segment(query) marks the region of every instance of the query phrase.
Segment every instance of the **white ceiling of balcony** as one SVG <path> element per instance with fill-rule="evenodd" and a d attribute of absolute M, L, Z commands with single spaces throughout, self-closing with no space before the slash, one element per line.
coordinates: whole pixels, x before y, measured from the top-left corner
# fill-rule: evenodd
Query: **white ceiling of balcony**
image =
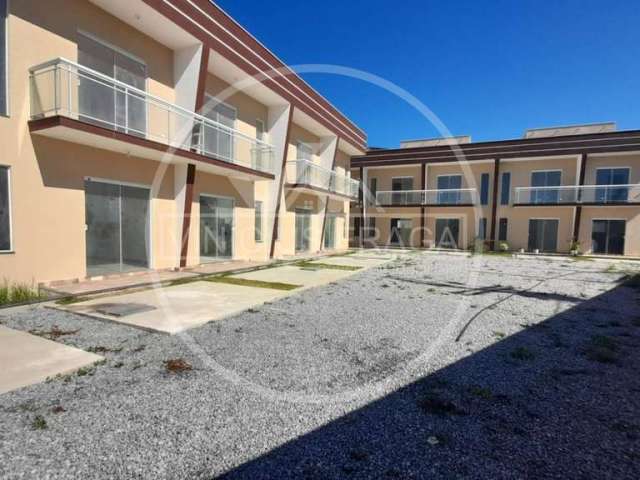
<path fill-rule="evenodd" d="M 89 0 L 93 3 L 104 10 L 164 45 L 174 50 L 179 49 L 199 43 L 197 39 L 161 14 L 140 0 Z"/>

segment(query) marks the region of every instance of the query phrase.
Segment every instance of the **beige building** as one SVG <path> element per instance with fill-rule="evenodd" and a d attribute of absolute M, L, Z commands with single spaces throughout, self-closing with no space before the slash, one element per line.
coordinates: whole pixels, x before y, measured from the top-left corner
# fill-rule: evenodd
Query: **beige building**
<path fill-rule="evenodd" d="M 602 124 L 529 130 L 523 139 L 475 143 L 468 137 L 403 142 L 400 149 L 377 149 L 352 158 L 352 176 L 363 181 L 364 193 L 352 206 L 351 244 L 367 246 L 376 245 L 468 249 L 478 246 L 535 252 L 552 252 L 567 253 L 577 248 L 583 254 L 640 256 L 640 131 L 616 131 L 614 124 Z"/>
<path fill-rule="evenodd" d="M 153 269 L 173 269 L 226 259 L 259 260 L 348 248 L 349 201 L 358 196 L 358 182 L 350 178 L 350 157 L 365 153 L 366 135 L 215 4 L 205 0 L 167 2 L 160 0 L 49 0 L 45 9 L 41 0 L 0 1 L 0 111 L 0 281 L 50 282 Z"/>

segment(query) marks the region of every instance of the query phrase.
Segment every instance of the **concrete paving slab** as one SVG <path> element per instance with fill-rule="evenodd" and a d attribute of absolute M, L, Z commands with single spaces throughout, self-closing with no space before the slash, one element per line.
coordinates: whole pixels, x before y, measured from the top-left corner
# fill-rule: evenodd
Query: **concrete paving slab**
<path fill-rule="evenodd" d="M 210 321 L 223 319 L 264 303 L 285 296 L 291 292 L 273 289 L 249 287 L 201 281 L 181 285 L 148 290 L 108 297 L 103 297 L 89 301 L 65 306 L 55 306 L 55 308 L 129 325 L 147 330 L 173 334 L 202 325 Z M 125 309 L 130 304 L 149 306 L 146 310 L 124 316 L 110 315 L 103 313 L 112 309 L 119 304 Z M 106 304 L 110 309 L 104 309 Z"/>
<path fill-rule="evenodd" d="M 28 333 L 0 326 L 0 389 L 0 394 L 44 381 L 48 378 L 61 374 L 68 374 L 103 359 L 101 356 L 59 343 Z"/>
<path fill-rule="evenodd" d="M 279 282 L 300 285 L 304 287 L 312 287 L 326 284 L 347 277 L 359 271 L 334 270 L 330 269 L 309 269 L 289 265 L 233 275 L 233 277 L 270 282 Z"/>

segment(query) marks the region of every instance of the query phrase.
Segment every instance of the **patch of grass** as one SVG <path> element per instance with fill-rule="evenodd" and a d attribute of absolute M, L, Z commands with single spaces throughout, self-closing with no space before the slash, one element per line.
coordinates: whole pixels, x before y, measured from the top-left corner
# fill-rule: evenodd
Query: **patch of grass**
<path fill-rule="evenodd" d="M 523 361 L 531 360 L 535 358 L 535 354 L 530 350 L 526 347 L 518 347 L 513 349 L 510 354 L 511 358 L 518 360 Z"/>
<path fill-rule="evenodd" d="M 87 298 L 80 297 L 74 296 L 68 296 L 60 299 L 55 302 L 58 305 L 68 305 L 77 303 L 82 302 L 87 300 Z"/>
<path fill-rule="evenodd" d="M 56 326 L 58 325 L 53 325 L 50 331 L 38 330 L 30 330 L 29 333 L 46 338 L 50 340 L 55 340 L 62 336 L 73 335 L 79 332 L 81 329 L 71 330 L 63 330 Z"/>
<path fill-rule="evenodd" d="M 48 426 L 46 420 L 43 416 L 39 415 L 36 415 L 33 420 L 32 423 L 32 428 L 35 430 L 43 430 L 48 428 Z"/>
<path fill-rule="evenodd" d="M 164 362 L 166 371 L 169 373 L 175 374 L 190 371 L 192 370 L 192 366 L 185 360 L 181 358 L 175 359 L 169 359 Z"/>
<path fill-rule="evenodd" d="M 469 390 L 470 394 L 474 396 L 483 399 L 487 400 L 493 398 L 493 394 L 491 390 L 489 388 L 478 386 L 472 386 Z"/>
<path fill-rule="evenodd" d="M 616 341 L 610 337 L 599 335 L 594 335 L 591 339 L 585 350 L 585 354 L 589 360 L 595 361 L 601 363 L 616 363 L 618 359 L 617 352 L 618 354 L 619 347 Z"/>
<path fill-rule="evenodd" d="M 592 262 L 595 260 L 592 258 L 587 256 L 581 255 L 578 255 L 571 257 L 574 262 L 578 262 L 583 261 Z"/>
<path fill-rule="evenodd" d="M 207 281 L 215 283 L 221 283 L 250 287 L 271 289 L 289 291 L 302 287 L 299 285 L 277 282 L 269 282 L 226 276 L 217 276 L 204 279 Z"/>
<path fill-rule="evenodd" d="M 122 347 L 116 348 L 112 348 L 101 346 L 90 346 L 85 350 L 91 353 L 95 353 L 99 354 L 104 353 L 116 353 L 121 352 L 123 348 Z"/>
<path fill-rule="evenodd" d="M 337 270 L 350 271 L 356 271 L 361 269 L 361 267 L 345 265 L 338 265 L 318 262 L 318 263 L 307 261 L 303 261 L 295 264 L 297 266 L 302 268 L 323 269 Z"/>
<path fill-rule="evenodd" d="M 494 337 L 499 338 L 497 339 L 502 339 L 506 337 L 506 335 L 504 332 L 500 331 L 493 331 L 492 333 Z"/>
<path fill-rule="evenodd" d="M 423 412 L 440 416 L 455 415 L 464 415 L 467 413 L 451 401 L 441 398 L 433 393 L 418 400 L 418 406 Z"/>
<path fill-rule="evenodd" d="M 24 283 L 9 283 L 8 281 L 4 281 L 2 285 L 0 285 L 0 306 L 6 306 L 47 299 L 47 295 L 41 292 L 32 285 Z"/>

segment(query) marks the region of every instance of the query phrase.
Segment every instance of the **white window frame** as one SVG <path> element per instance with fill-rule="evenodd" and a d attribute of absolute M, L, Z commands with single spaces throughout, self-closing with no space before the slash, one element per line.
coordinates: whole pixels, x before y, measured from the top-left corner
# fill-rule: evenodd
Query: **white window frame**
<path fill-rule="evenodd" d="M 602 167 L 597 167 L 595 170 L 594 182 L 596 182 L 597 181 L 598 171 L 603 170 L 607 170 L 624 169 L 628 171 L 628 185 L 631 181 L 632 168 L 629 166 L 600 166 Z M 608 184 L 611 185 L 617 185 L 615 184 Z M 594 183 L 594 185 L 598 185 L 596 184 Z"/>
<path fill-rule="evenodd" d="M 261 118 L 256 118 L 255 122 L 256 130 L 256 139 L 262 141 L 262 142 L 266 142 L 266 138 L 267 134 L 265 121 Z M 263 133 L 263 137 L 262 139 L 258 138 L 258 125 L 261 125 L 262 135 Z"/>
<path fill-rule="evenodd" d="M 528 244 L 529 233 L 530 235 L 529 228 L 529 220 L 553 220 L 558 221 L 558 225 L 556 239 L 556 248 L 558 249 L 560 246 L 560 241 L 561 229 L 562 221 L 560 217 L 529 217 L 527 220 L 527 242 Z"/>
<path fill-rule="evenodd" d="M 213 198 L 231 200 L 232 202 L 232 242 L 231 255 L 229 259 L 235 259 L 236 247 L 236 200 L 234 197 L 221 195 L 204 193 L 200 192 L 198 198 L 198 210 L 199 208 L 198 217 L 198 242 L 200 237 L 200 197 Z M 200 244 L 198 243 L 198 254 L 201 264 Z M 222 258 L 228 258 L 226 257 L 219 257 Z M 212 258 L 211 256 L 206 258 Z"/>
<path fill-rule="evenodd" d="M 415 186 L 414 181 L 415 183 L 415 176 L 409 175 L 406 175 L 402 176 L 395 176 L 391 178 L 391 191 L 395 191 L 393 189 L 393 184 L 394 180 L 399 180 L 406 179 L 408 178 L 412 180 L 412 185 L 411 189 L 407 190 L 396 190 L 399 191 L 413 191 L 413 190 Z"/>
<path fill-rule="evenodd" d="M 12 183 L 11 166 L 2 164 L 0 164 L 0 167 L 6 168 L 7 174 L 7 191 L 8 197 L 9 227 L 9 250 L 0 250 L 0 254 L 11 254 L 15 253 L 14 247 L 13 226 L 12 201 Z"/>
<path fill-rule="evenodd" d="M 149 190 L 149 218 L 148 222 L 149 234 L 149 264 L 148 269 L 152 271 L 155 267 L 155 260 L 153 252 L 154 244 L 153 240 L 154 232 L 154 211 L 153 192 L 152 185 L 148 184 L 139 183 L 116 180 L 97 177 L 85 176 L 84 181 L 122 186 L 127 186 L 139 188 L 143 188 Z M 83 186 L 83 191 L 86 196 L 86 191 Z M 85 230 L 87 227 L 85 223 Z"/>
<path fill-rule="evenodd" d="M 436 176 L 436 190 L 441 191 L 438 187 L 439 179 L 442 177 L 461 177 L 460 188 L 461 189 L 465 188 L 464 183 L 464 179 L 462 174 L 457 174 L 453 173 L 455 174 L 440 174 Z M 442 189 L 445 190 L 458 190 L 456 189 Z"/>
<path fill-rule="evenodd" d="M 231 156 L 234 160 L 237 151 L 236 144 L 236 137 L 238 117 L 238 110 L 235 106 L 223 101 L 219 99 L 214 95 L 205 92 L 205 99 L 204 106 L 202 110 L 204 112 L 209 112 L 213 111 L 213 107 L 208 110 L 206 108 L 210 101 L 214 105 L 221 104 L 228 108 L 234 112 L 234 117 L 233 126 L 229 128 L 233 129 L 232 142 L 232 154 Z M 218 119 L 214 120 L 208 118 L 206 113 L 201 113 L 202 116 L 217 123 L 221 123 Z"/>
<path fill-rule="evenodd" d="M 561 169 L 540 169 L 538 170 L 532 170 L 530 171 L 529 182 L 529 187 L 534 188 L 545 188 L 546 186 L 539 187 L 535 187 L 532 185 L 533 175 L 535 173 L 541 173 L 560 172 L 560 185 L 556 188 L 559 188 L 563 186 L 563 170 Z"/>
<path fill-rule="evenodd" d="M 315 154 L 314 150 L 311 144 L 309 144 L 309 143 L 300 140 L 296 141 L 296 160 L 305 160 L 311 162 L 313 162 L 313 157 Z M 304 149 L 308 149 L 310 153 L 310 158 L 309 159 L 303 158 L 299 155 L 300 149 L 301 151 L 301 145 Z"/>

